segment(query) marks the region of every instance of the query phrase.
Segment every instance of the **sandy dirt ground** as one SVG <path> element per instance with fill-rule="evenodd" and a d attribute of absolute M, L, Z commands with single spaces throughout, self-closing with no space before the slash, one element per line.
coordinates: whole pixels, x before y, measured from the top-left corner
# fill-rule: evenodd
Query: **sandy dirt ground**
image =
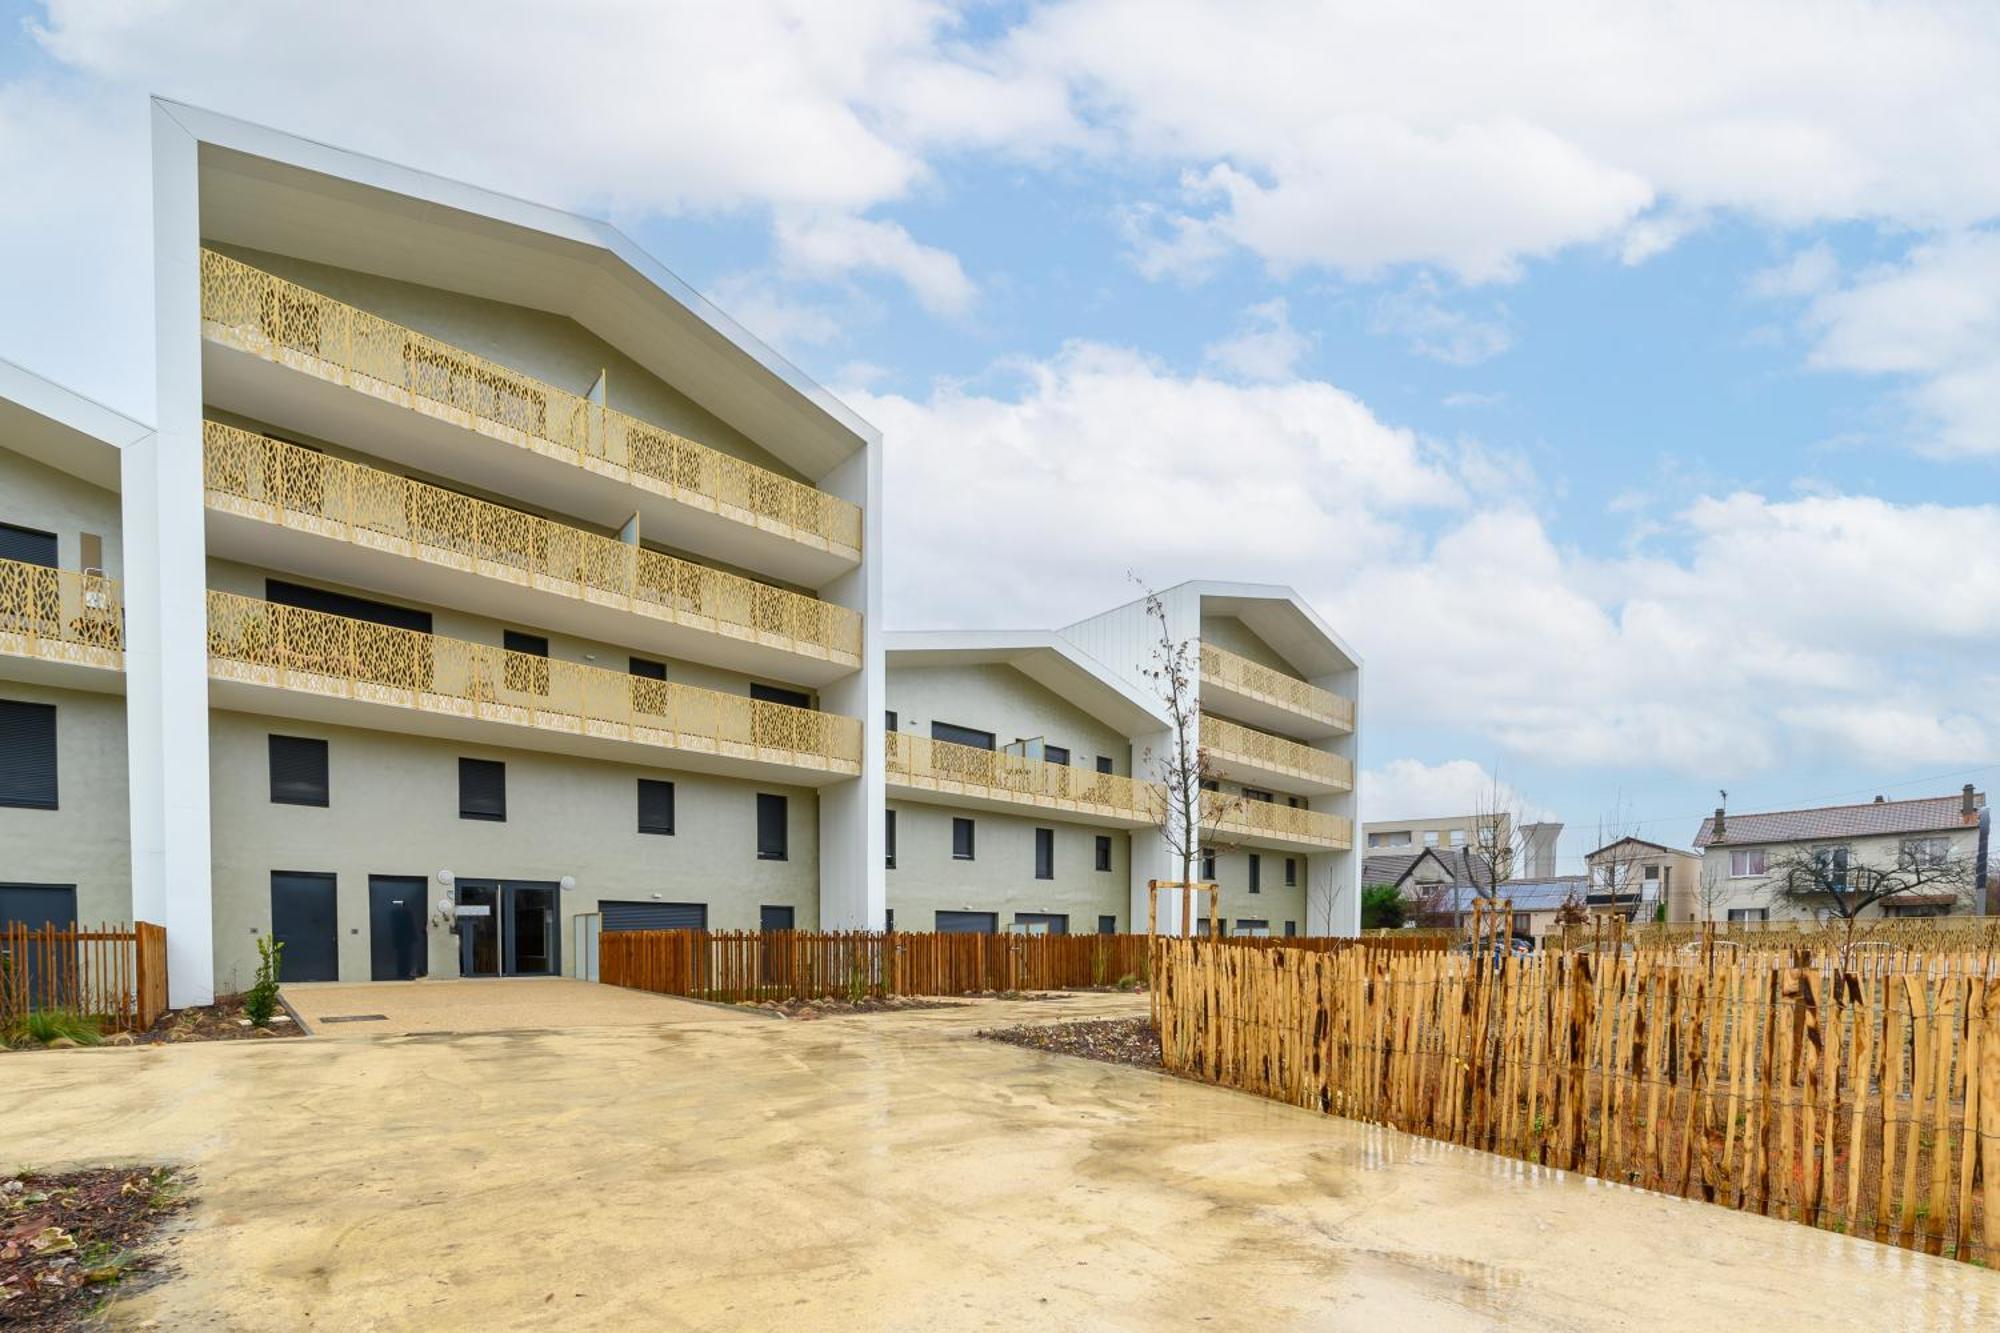
<path fill-rule="evenodd" d="M 1097 996 L 793 1023 L 657 999 L 652 1023 L 485 1032 L 0 1055 L 0 1163 L 51 1167 L 148 1159 L 187 1163 L 201 1182 L 178 1243 L 179 1277 L 114 1309 L 113 1326 L 177 1329 L 859 1329 L 1686 1328 L 1947 1329 L 2000 1327 L 2000 1274 L 1808 1229 L 1552 1173 L 1141 1071 L 970 1039 L 977 1027 L 1136 1013 L 1143 999 Z"/>

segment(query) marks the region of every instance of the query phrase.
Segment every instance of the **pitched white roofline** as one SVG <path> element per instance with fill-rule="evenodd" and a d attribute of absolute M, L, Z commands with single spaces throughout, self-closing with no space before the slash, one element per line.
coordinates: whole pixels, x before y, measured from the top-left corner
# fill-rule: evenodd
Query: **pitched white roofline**
<path fill-rule="evenodd" d="M 901 666 L 1002 664 L 1012 666 L 1130 737 L 1151 733 L 1167 725 L 1161 703 L 1053 630 L 949 630 L 941 631 L 889 631 L 882 636 L 889 669 Z"/>
<path fill-rule="evenodd" d="M 859 442 L 878 443 L 879 431 L 610 224 L 191 105 L 155 96 L 153 104 L 199 142 L 355 185 L 590 248 L 598 252 L 600 265 L 627 269 L 748 357 L 793 395 Z"/>
<path fill-rule="evenodd" d="M 0 446 L 114 491 L 120 486 L 120 451 L 151 436 L 154 428 L 6 359 L 0 359 L 0 436 Z"/>

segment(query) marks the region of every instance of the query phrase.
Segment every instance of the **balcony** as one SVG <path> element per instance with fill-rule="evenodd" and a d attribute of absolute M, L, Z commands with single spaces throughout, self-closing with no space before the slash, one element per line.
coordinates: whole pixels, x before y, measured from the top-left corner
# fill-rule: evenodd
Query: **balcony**
<path fill-rule="evenodd" d="M 573 634 L 819 687 L 860 667 L 861 616 L 840 606 L 233 427 L 210 421 L 205 426 L 205 481 L 212 552 Z"/>
<path fill-rule="evenodd" d="M 1205 817 L 1214 820 L 1218 836 L 1246 846 L 1310 852 L 1352 849 L 1352 823 L 1346 817 L 1271 802 L 1214 797 L 1208 796 Z M 1217 805 L 1227 803 L 1218 812 Z"/>
<path fill-rule="evenodd" d="M 588 517 L 606 527 L 620 527 L 635 509 L 680 546 L 809 587 L 819 587 L 859 562 L 863 519 L 857 505 L 206 249 L 200 258 L 205 397 L 214 404 L 335 439 L 368 439 L 371 452 L 504 494 L 537 495 L 552 509 Z"/>
<path fill-rule="evenodd" d="M 948 742 L 908 733 L 887 733 L 886 785 L 898 796 L 915 801 L 1020 814 L 1040 814 L 1066 822 L 1136 827 L 1153 823 L 1155 795 L 1151 787 L 1126 777 Z"/>
<path fill-rule="evenodd" d="M 1315 738 L 1352 732 L 1354 725 L 1353 701 L 1205 642 L 1201 646 L 1201 696 L 1203 704 L 1270 730 Z"/>
<path fill-rule="evenodd" d="M 0 673 L 11 679 L 95 689 L 121 689 L 124 665 L 122 589 L 116 580 L 0 558 Z"/>
<path fill-rule="evenodd" d="M 1211 765 L 1217 773 L 1235 780 L 1309 794 L 1329 794 L 1353 790 L 1353 763 L 1344 757 L 1246 727 L 1206 713 L 1200 717 L 1200 743 L 1208 753 Z"/>
<path fill-rule="evenodd" d="M 815 785 L 859 775 L 861 730 L 859 720 L 671 683 L 210 591 L 208 596 L 211 697 L 216 707 L 637 763 Z"/>

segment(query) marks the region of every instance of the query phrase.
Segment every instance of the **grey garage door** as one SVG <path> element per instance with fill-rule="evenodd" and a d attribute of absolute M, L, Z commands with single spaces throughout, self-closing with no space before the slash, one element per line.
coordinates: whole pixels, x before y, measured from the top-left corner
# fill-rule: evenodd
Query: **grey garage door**
<path fill-rule="evenodd" d="M 644 901 L 601 901 L 602 931 L 667 930 L 697 930 L 706 928 L 707 908 L 703 903 L 675 903 Z"/>
<path fill-rule="evenodd" d="M 997 933 L 997 914 L 989 912 L 951 911 L 937 911 L 935 915 L 935 930 L 940 933 L 977 933 L 990 934 Z"/>

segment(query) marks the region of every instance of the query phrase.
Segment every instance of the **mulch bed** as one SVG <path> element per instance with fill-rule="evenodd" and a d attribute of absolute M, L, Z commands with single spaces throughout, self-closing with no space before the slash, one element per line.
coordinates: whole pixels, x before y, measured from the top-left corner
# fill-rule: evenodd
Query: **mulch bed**
<path fill-rule="evenodd" d="M 865 997 L 857 1002 L 843 998 L 793 999 L 752 1002 L 749 1006 L 777 1013 L 786 1018 L 807 1021 L 830 1017 L 858 1014 L 959 1008 L 963 1006 L 952 1002 L 897 996 Z"/>
<path fill-rule="evenodd" d="M 258 1028 L 247 1024 L 240 995 L 219 996 L 215 1004 L 168 1011 L 147 1031 L 133 1034 L 131 1043 L 108 1039 L 117 1044 L 144 1044 L 285 1038 L 306 1036 L 298 1023 L 281 1011 L 274 1019 L 270 1028 Z"/>
<path fill-rule="evenodd" d="M 113 1295 L 160 1279 L 168 1270 L 163 1258 L 149 1249 L 160 1226 L 189 1203 L 188 1178 L 165 1167 L 91 1169 L 51 1175 L 28 1172 L 0 1181 L 0 1326 L 30 1330 L 68 1330 L 89 1327 L 93 1314 Z"/>
<path fill-rule="evenodd" d="M 1144 1068 L 1162 1069 L 1161 1042 L 1149 1018 L 1079 1021 L 978 1031 L 978 1037 L 1043 1051 Z"/>

